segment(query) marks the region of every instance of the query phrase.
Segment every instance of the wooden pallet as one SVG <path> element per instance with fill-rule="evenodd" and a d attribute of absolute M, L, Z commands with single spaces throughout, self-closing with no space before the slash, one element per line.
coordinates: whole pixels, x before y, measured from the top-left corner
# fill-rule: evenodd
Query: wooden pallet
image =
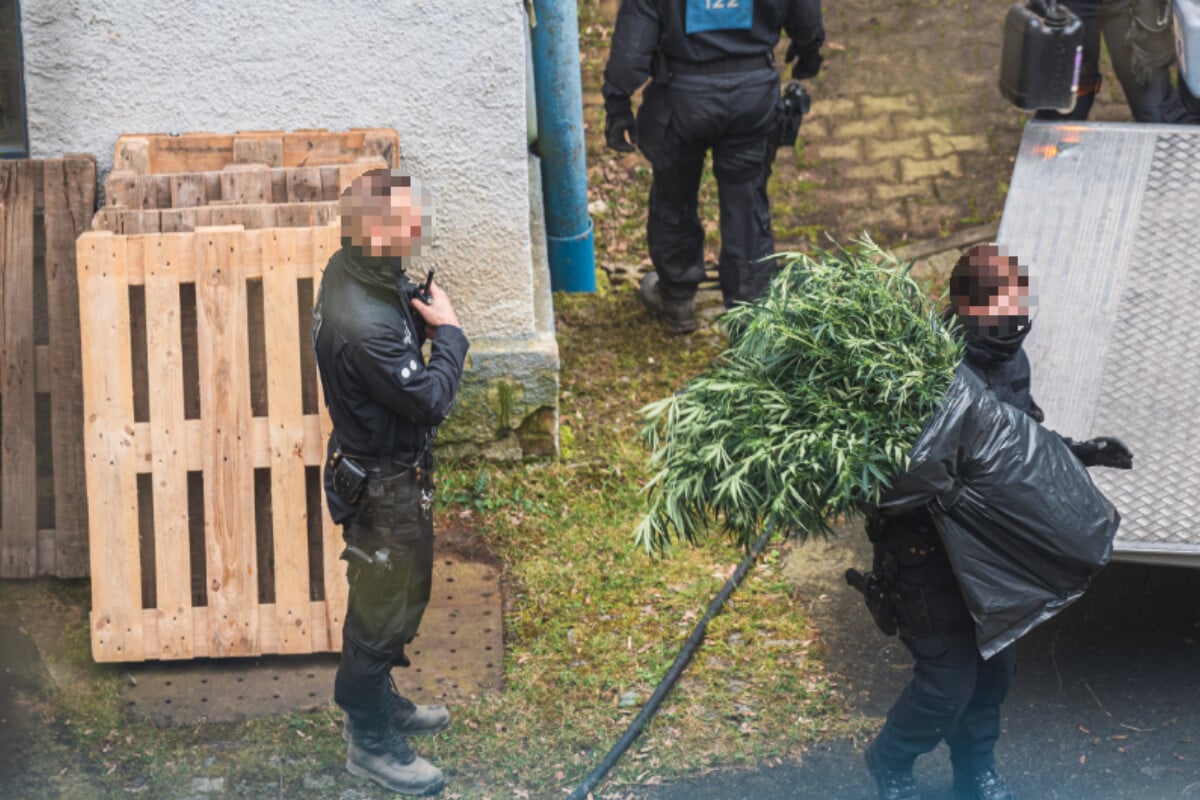
<path fill-rule="evenodd" d="M 207 205 L 198 207 L 141 210 L 117 207 L 108 207 L 98 210 L 92 222 L 92 230 L 131 235 L 149 233 L 191 232 L 201 227 L 239 225 L 247 229 L 278 227 L 298 227 L 325 226 L 339 221 L 338 202 L 292 202 L 245 205 Z"/>
<path fill-rule="evenodd" d="M 202 228 L 194 232 L 129 236 L 90 231 L 78 240 L 79 287 L 89 301 L 81 307 L 87 484 L 90 497 L 93 655 L 99 662 L 329 651 L 339 649 L 347 592 L 339 529 L 330 520 L 318 479 L 330 423 L 319 400 L 308 335 L 313 287 L 339 242 L 339 229 L 333 227 L 249 230 L 238 227 Z"/>
<path fill-rule="evenodd" d="M 381 156 L 390 167 L 398 167 L 400 154 L 398 133 L 393 129 L 370 129 L 335 131 L 320 129 L 291 131 L 244 131 L 233 134 L 195 132 L 179 134 L 126 134 L 119 137 L 114 152 L 114 168 L 144 174 L 179 173 L 221 170 L 230 164 L 261 163 L 273 167 L 299 167 L 350 163 L 362 156 Z"/>
<path fill-rule="evenodd" d="M 383 157 L 361 157 L 350 164 L 303 167 L 271 167 L 261 164 L 236 164 L 217 171 L 202 171 L 186 173 L 143 174 L 128 170 L 113 170 L 104 181 L 105 205 L 137 210 L 158 209 L 176 209 L 235 204 L 244 205 L 336 201 L 347 186 L 366 170 L 388 167 Z"/>
<path fill-rule="evenodd" d="M 82 398 L 75 239 L 85 228 L 94 207 L 96 166 L 91 156 L 71 156 L 63 159 L 0 161 L 0 352 L 0 503 L 0 578 L 24 578 L 48 575 L 71 578 L 87 575 L 87 501 L 84 489 Z"/>

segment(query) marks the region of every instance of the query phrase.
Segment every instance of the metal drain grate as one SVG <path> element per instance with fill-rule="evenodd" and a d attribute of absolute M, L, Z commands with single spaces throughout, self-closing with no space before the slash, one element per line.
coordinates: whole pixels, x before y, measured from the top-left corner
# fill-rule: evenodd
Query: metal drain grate
<path fill-rule="evenodd" d="M 122 694 L 129 711 L 162 727 L 205 721 L 228 722 L 283 715 L 330 705 L 338 654 L 273 656 L 250 659 L 205 659 L 183 662 L 152 662 L 130 665 Z M 503 672 L 502 605 L 498 571 L 495 567 L 439 555 L 435 566 L 430 600 L 417 639 L 407 648 L 414 666 L 392 672 L 400 691 L 418 702 L 457 702 L 502 687 Z"/>

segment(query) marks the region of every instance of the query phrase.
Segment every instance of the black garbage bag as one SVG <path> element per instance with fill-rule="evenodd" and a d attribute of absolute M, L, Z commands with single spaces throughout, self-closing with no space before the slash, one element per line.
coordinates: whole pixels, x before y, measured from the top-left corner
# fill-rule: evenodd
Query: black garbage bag
<path fill-rule="evenodd" d="M 897 477 L 879 505 L 884 514 L 926 505 L 931 512 L 967 606 L 975 622 L 980 654 L 987 659 L 1079 598 L 1094 575 L 1109 561 L 1120 517 L 1060 437 L 1016 409 L 998 400 L 969 368 L 961 365 L 943 401 L 911 449 L 909 469 Z"/>

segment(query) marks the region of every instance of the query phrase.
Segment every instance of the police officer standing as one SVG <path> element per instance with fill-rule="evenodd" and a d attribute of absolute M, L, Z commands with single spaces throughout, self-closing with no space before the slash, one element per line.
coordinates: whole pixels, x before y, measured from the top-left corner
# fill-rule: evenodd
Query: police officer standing
<path fill-rule="evenodd" d="M 993 749 L 1000 735 L 1000 707 L 1012 683 L 1016 661 L 1015 644 L 984 661 L 979 652 L 973 621 L 928 510 L 923 507 L 893 515 L 867 514 L 867 532 L 875 550 L 872 577 L 883 591 L 867 600 L 877 623 L 888 633 L 898 633 L 915 660 L 913 677 L 889 711 L 884 726 L 864 755 L 882 800 L 920 800 L 912 776 L 913 761 L 945 740 L 949 746 L 956 796 L 965 800 L 1012 800 L 1013 794 L 995 768 Z M 1030 329 L 1028 275 L 1015 259 L 995 245 L 979 245 L 968 250 L 956 264 L 949 281 L 950 309 L 966 336 L 965 363 L 997 397 L 1040 423 L 1045 416 L 1032 398 L 1029 361 L 1021 346 Z M 1067 445 L 1085 466 L 1132 467 L 1132 455 L 1118 439 L 1103 437 Z M 880 599 L 889 609 L 881 614 Z"/>
<path fill-rule="evenodd" d="M 1080 18 L 1085 33 L 1076 105 L 1068 114 L 1046 109 L 1037 113 L 1038 119 L 1083 121 L 1088 118 L 1101 84 L 1100 62 L 1102 37 L 1107 46 L 1113 70 L 1121 86 L 1134 121 L 1154 123 L 1194 123 L 1200 121 L 1200 111 L 1184 85 L 1177 89 L 1172 79 L 1171 65 L 1176 61 L 1170 0 L 1057 0 Z M 1033 0 L 1031 6 L 1045 14 L 1047 0 Z"/>
<path fill-rule="evenodd" d="M 332 519 L 344 526 L 349 592 L 341 658 L 335 681 L 334 700 L 346 713 L 347 770 L 400 794 L 434 794 L 445 785 L 441 771 L 411 751 L 405 738 L 444 730 L 451 720 L 445 707 L 417 705 L 397 693 L 389 679 L 393 665 L 409 666 L 404 647 L 414 638 L 429 597 L 433 562 L 431 450 L 436 429 L 452 408 L 469 345 L 447 296 L 430 278 L 418 286 L 404 272 L 405 261 L 415 253 L 432 217 L 428 202 L 412 179 L 389 170 L 371 170 L 352 183 L 341 199 L 342 247 L 327 263 L 314 313 L 313 340 L 324 394 L 333 426 L 323 478 Z M 428 364 L 420 349 L 426 338 L 433 340 Z"/>
<path fill-rule="evenodd" d="M 641 297 L 647 308 L 675 332 L 695 331 L 694 294 L 704 276 L 704 232 L 698 213 L 698 193 L 706 152 L 711 149 L 719 193 L 721 248 L 719 263 L 720 283 L 725 305 L 756 299 L 765 289 L 776 265 L 759 260 L 775 252 L 766 187 L 773 155 L 767 143 L 776 123 L 780 81 L 772 53 L 783 29 L 791 39 L 786 61 L 795 63 L 791 74 L 798 80 L 817 76 L 821 62 L 820 50 L 824 37 L 820 0 L 623 0 L 618 14 L 604 81 L 607 145 L 617 151 L 632 152 L 637 144 L 653 166 L 647 225 L 648 248 L 654 269 L 641 284 Z M 635 121 L 629 97 L 650 79 Z"/>

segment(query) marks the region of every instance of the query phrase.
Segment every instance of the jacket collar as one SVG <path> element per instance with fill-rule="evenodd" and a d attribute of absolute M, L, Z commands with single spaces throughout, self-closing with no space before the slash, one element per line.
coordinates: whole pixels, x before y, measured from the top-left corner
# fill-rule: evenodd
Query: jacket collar
<path fill-rule="evenodd" d="M 371 256 L 365 253 L 362 248 L 352 244 L 343 237 L 342 249 L 346 271 L 356 280 L 369 286 L 388 291 L 398 291 L 404 279 L 404 261 L 398 257 L 389 257 Z"/>
<path fill-rule="evenodd" d="M 1028 322 L 1016 333 L 1006 336 L 985 336 L 967 331 L 965 335 L 967 357 L 974 363 L 984 366 L 989 366 L 1011 360 L 1020 349 L 1024 340 L 1030 331 L 1032 323 Z"/>

